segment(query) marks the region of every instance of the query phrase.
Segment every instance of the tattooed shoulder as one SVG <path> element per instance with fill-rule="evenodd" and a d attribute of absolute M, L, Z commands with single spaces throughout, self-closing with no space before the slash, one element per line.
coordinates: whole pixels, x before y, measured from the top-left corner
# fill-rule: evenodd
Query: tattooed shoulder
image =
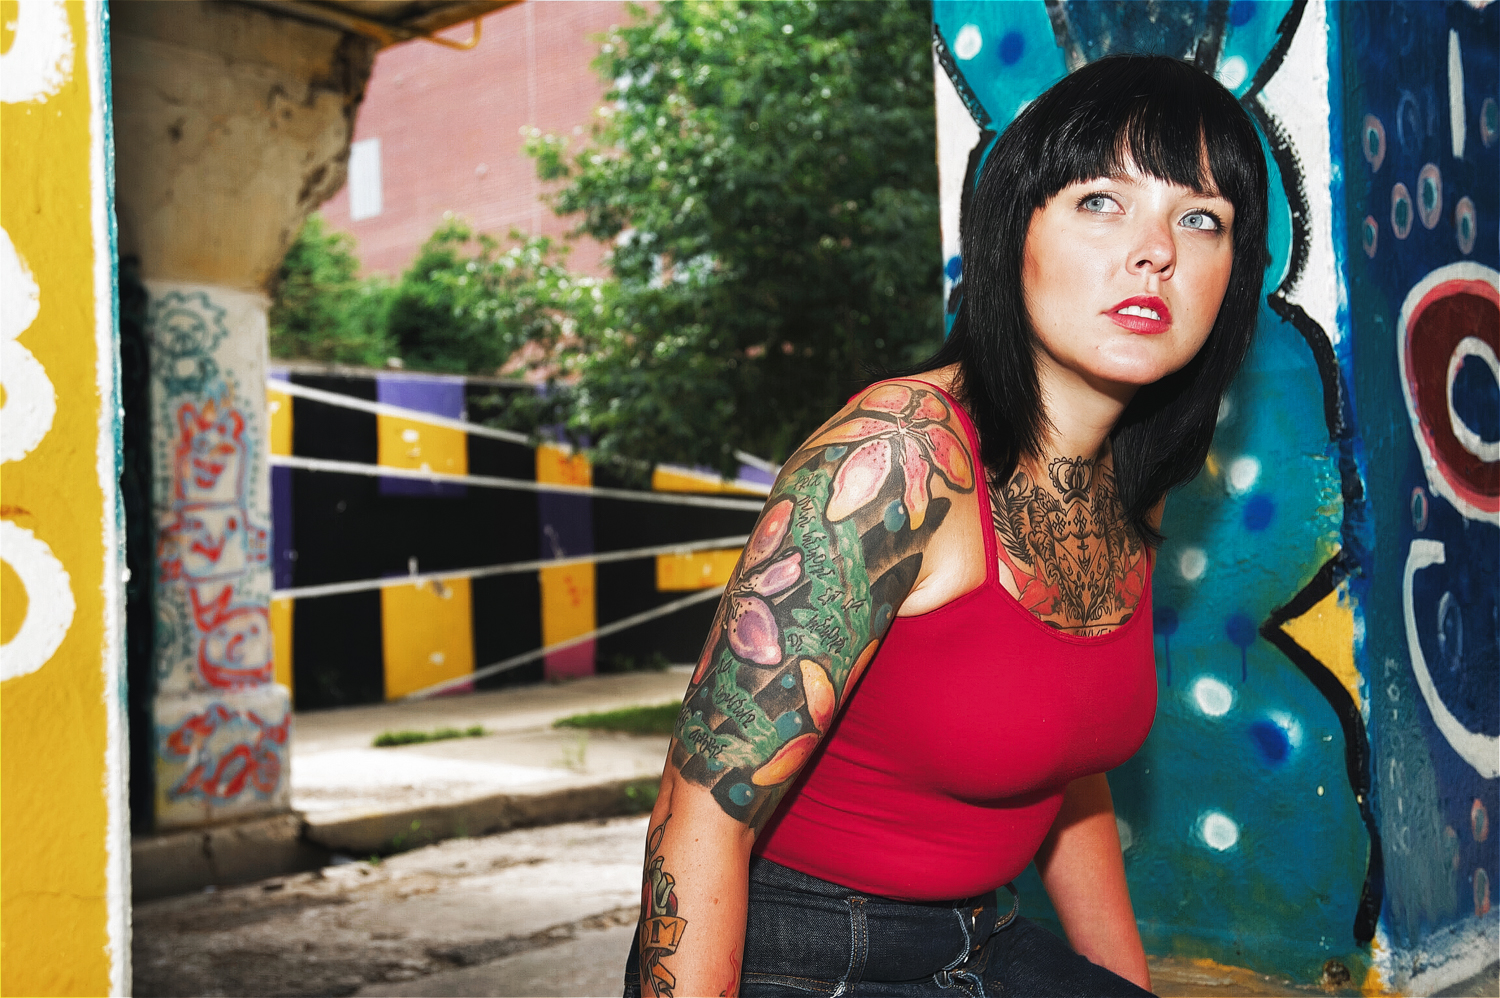
<path fill-rule="evenodd" d="M 1047 624 L 1084 637 L 1105 633 L 1129 620 L 1142 596 L 1150 566 L 1143 543 L 1125 518 L 1110 466 L 1090 458 L 1055 458 L 1048 463 L 1045 483 L 1020 468 L 1007 481 L 990 484 L 992 517 L 999 544 L 999 557 L 1012 574 L 1020 603 Z"/>
<path fill-rule="evenodd" d="M 672 759 L 685 779 L 710 789 L 725 812 L 757 829 L 768 818 L 869 663 L 920 569 L 924 544 L 948 514 L 951 494 L 972 492 L 976 484 L 975 465 L 951 406 L 938 392 L 911 382 L 887 382 L 870 389 L 820 430 L 786 464 L 721 601 L 677 723 Z"/>

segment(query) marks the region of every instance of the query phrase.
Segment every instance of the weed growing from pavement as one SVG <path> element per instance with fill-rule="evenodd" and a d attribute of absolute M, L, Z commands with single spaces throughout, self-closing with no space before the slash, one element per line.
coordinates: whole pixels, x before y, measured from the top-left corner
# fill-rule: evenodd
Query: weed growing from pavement
<path fill-rule="evenodd" d="M 679 700 L 652 706 L 639 706 L 604 712 L 576 714 L 554 721 L 554 727 L 563 727 L 622 732 L 643 735 L 670 735 L 674 729 L 681 705 Z"/>
<path fill-rule="evenodd" d="M 573 746 L 564 746 L 562 750 L 562 764 L 565 768 L 578 772 L 583 772 L 586 768 L 586 760 L 588 744 L 588 732 L 580 731 L 576 736 Z"/>
<path fill-rule="evenodd" d="M 412 730 L 390 731 L 382 732 L 373 739 L 373 747 L 388 747 L 470 737 L 482 737 L 486 732 L 482 726 L 476 724 L 464 729 L 441 727 L 430 732 Z"/>

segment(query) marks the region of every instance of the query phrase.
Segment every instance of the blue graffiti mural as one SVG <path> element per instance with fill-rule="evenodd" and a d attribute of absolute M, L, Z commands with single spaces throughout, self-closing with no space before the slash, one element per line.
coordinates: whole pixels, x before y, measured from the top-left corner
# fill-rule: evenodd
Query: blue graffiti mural
<path fill-rule="evenodd" d="M 1113 52 L 1151 52 L 1184 57 L 1218 76 L 1261 127 L 1271 169 L 1271 263 L 1255 347 L 1226 400 L 1206 471 L 1170 500 L 1156 576 L 1160 708 L 1153 734 L 1137 757 L 1112 775 L 1133 896 L 1149 949 L 1250 965 L 1309 981 L 1347 970 L 1358 985 L 1372 967 L 1386 986 L 1411 981 L 1418 950 L 1441 957 L 1434 939 L 1466 918 L 1487 917 L 1496 865 L 1487 817 L 1495 811 L 1495 775 L 1465 755 L 1496 761 L 1496 479 L 1500 446 L 1495 336 L 1495 6 L 1420 4 L 1026 2 L 1003 4 L 937 0 L 934 10 L 947 301 L 951 317 L 963 292 L 957 226 L 961 203 L 995 138 L 1026 103 L 1070 69 Z M 1033 874 L 1022 886 L 1032 912 L 1046 903 Z"/>
<path fill-rule="evenodd" d="M 1370 677 L 1374 787 L 1386 845 L 1387 886 L 1382 924 L 1396 952 L 1432 949 L 1432 939 L 1477 939 L 1495 957 L 1492 891 L 1500 852 L 1489 831 L 1500 769 L 1496 593 L 1500 535 L 1500 401 L 1497 217 L 1500 213 L 1500 156 L 1495 134 L 1497 9 L 1464 3 L 1343 5 L 1339 25 L 1344 41 L 1346 201 L 1349 253 L 1350 320 L 1355 354 L 1355 401 L 1369 454 L 1371 527 L 1380 542 L 1356 591 L 1365 608 L 1364 663 Z"/>

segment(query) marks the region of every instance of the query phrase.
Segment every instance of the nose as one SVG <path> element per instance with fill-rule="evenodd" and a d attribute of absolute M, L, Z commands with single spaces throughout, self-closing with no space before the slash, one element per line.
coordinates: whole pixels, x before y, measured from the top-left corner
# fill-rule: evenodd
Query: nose
<path fill-rule="evenodd" d="M 1154 274 L 1164 279 L 1170 276 L 1175 265 L 1176 249 L 1171 226 L 1168 221 L 1157 219 L 1143 219 L 1137 229 L 1130 254 L 1129 270 L 1146 276 Z"/>

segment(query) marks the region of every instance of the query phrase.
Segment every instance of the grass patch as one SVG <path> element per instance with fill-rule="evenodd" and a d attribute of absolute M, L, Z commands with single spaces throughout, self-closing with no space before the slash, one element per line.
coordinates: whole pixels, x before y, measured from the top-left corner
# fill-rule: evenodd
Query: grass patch
<path fill-rule="evenodd" d="M 648 779 L 635 782 L 626 786 L 624 790 L 625 801 L 625 811 L 629 814 L 640 814 L 652 812 L 659 794 L 659 781 L 654 779 Z"/>
<path fill-rule="evenodd" d="M 476 724 L 464 729 L 441 727 L 430 732 L 413 730 L 391 731 L 383 732 L 375 737 L 372 743 L 374 747 L 390 747 L 429 742 L 470 737 L 482 737 L 485 733 L 484 727 Z"/>
<path fill-rule="evenodd" d="M 638 734 L 670 735 L 673 731 L 681 705 L 678 700 L 654 706 L 639 706 L 604 712 L 576 714 L 554 721 L 554 727 L 577 728 Z"/>

